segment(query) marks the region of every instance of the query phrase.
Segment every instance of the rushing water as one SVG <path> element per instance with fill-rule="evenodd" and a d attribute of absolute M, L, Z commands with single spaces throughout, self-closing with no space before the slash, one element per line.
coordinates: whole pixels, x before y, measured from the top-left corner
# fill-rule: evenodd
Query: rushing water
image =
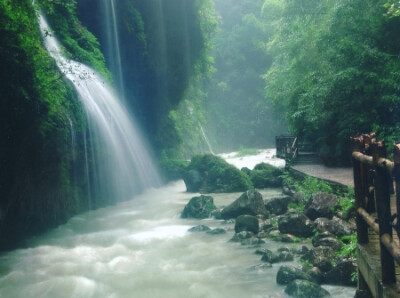
<path fill-rule="evenodd" d="M 43 16 L 39 15 L 40 27 L 43 33 L 43 37 L 46 48 L 55 61 L 62 72 L 73 84 L 77 91 L 86 111 L 88 122 L 90 144 L 85 143 L 86 150 L 90 151 L 97 159 L 93 167 L 97 179 L 94 188 L 113 198 L 114 201 L 129 199 L 140 190 L 155 186 L 160 185 L 157 172 L 152 162 L 145 142 L 134 122 L 129 116 L 121 102 L 113 93 L 111 89 L 94 70 L 80 63 L 69 60 L 62 55 L 62 49 L 55 37 L 50 34 L 51 30 Z"/>
<path fill-rule="evenodd" d="M 32 241 L 29 248 L 16 250 L 0 257 L 0 297 L 97 297 L 283 297 L 284 287 L 276 285 L 276 272 L 281 264 L 276 264 L 272 268 L 258 269 L 253 267 L 261 263 L 260 256 L 254 253 L 256 249 L 228 241 L 234 235 L 233 224 L 211 219 L 203 220 L 181 219 L 179 215 L 188 201 L 194 194 L 185 193 L 185 184 L 181 181 L 158 189 L 150 190 L 130 201 L 114 206 L 89 212 L 72 218 L 68 223 Z M 220 227 L 227 229 L 227 233 L 222 235 L 212 235 L 201 232 L 188 232 L 189 228 L 199 224 L 205 224 L 213 228 Z M 241 194 L 213 194 L 216 205 L 221 206 L 228 204 Z M 352 297 L 355 289 L 329 287 L 333 297 Z M 279 194 L 279 190 L 263 190 L 264 199 Z M 274 250 L 283 244 L 266 240 L 265 247 Z"/>

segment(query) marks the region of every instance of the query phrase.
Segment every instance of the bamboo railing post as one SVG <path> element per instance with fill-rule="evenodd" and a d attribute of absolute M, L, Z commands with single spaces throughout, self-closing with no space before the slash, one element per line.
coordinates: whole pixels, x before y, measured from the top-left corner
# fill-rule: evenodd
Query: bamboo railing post
<path fill-rule="evenodd" d="M 374 166 L 376 171 L 375 179 L 375 191 L 377 204 L 378 220 L 379 225 L 380 247 L 382 274 L 382 282 L 387 284 L 396 282 L 394 259 L 390 253 L 382 243 L 381 239 L 383 235 L 392 237 L 391 215 L 390 204 L 390 184 L 392 180 L 390 175 L 386 169 L 378 166 L 378 159 L 387 157 L 386 156 L 385 148 L 382 142 L 372 143 L 372 150 Z"/>
<path fill-rule="evenodd" d="M 357 159 L 353 158 L 353 171 L 354 179 L 355 201 L 355 206 L 357 211 L 360 208 L 360 207 L 365 209 L 365 181 L 365 172 L 364 170 L 365 166 Z M 361 215 L 357 212 L 356 215 L 357 240 L 358 244 L 366 244 L 369 242 L 368 235 L 368 226 Z M 362 136 L 357 138 L 353 138 L 353 152 L 362 152 L 364 148 L 363 140 Z"/>

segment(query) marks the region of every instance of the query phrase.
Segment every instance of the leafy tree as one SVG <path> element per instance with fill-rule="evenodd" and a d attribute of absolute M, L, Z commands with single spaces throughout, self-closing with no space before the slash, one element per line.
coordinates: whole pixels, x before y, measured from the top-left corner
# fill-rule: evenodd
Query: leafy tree
<path fill-rule="evenodd" d="M 273 65 L 264 77 L 267 85 L 267 96 L 271 97 L 276 105 L 285 112 L 286 119 L 294 133 L 319 146 L 320 154 L 329 162 L 346 162 L 350 158 L 348 140 L 350 135 L 377 129 L 383 138 L 393 139 L 393 134 L 399 127 L 398 116 L 390 111 L 397 110 L 399 103 L 397 82 L 398 76 L 398 34 L 394 32 L 393 27 L 398 20 L 384 18 L 384 1 L 350 1 L 346 0 L 334 1 L 329 0 L 321 1 L 310 0 L 306 1 L 283 1 L 278 8 L 275 0 L 266 0 L 263 9 L 265 15 L 274 10 L 280 14 L 270 16 L 270 24 L 275 30 L 274 36 L 269 40 L 268 51 L 274 58 Z"/>

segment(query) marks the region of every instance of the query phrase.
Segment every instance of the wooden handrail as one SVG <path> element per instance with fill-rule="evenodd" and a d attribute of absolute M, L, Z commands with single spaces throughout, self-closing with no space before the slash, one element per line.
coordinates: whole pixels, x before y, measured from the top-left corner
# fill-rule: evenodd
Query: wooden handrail
<path fill-rule="evenodd" d="M 386 158 L 386 149 L 383 142 L 377 142 L 375 133 L 368 135 L 364 135 L 352 138 L 353 146 L 353 164 L 354 182 L 356 202 L 356 209 L 357 239 L 359 244 L 364 244 L 368 243 L 368 227 L 371 227 L 373 231 L 379 235 L 380 245 L 382 276 L 382 283 L 387 284 L 395 283 L 396 279 L 394 263 L 396 261 L 400 266 L 400 247 L 394 242 L 392 237 L 393 229 L 390 201 L 390 196 L 393 186 L 393 177 L 396 183 L 397 223 L 395 228 L 399 235 L 400 233 L 400 144 L 396 144 L 394 148 L 394 162 Z M 369 213 L 367 200 L 371 198 L 371 189 L 373 192 L 377 210 L 377 224 L 374 219 Z M 368 179 L 370 171 L 374 172 L 373 179 Z M 369 180 L 373 180 L 373 186 Z"/>

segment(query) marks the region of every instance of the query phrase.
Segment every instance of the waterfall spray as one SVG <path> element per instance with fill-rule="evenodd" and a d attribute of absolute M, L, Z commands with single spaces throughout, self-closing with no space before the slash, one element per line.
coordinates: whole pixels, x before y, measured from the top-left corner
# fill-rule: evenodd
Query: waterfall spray
<path fill-rule="evenodd" d="M 46 49 L 55 60 L 60 70 L 73 84 L 78 93 L 87 114 L 90 144 L 84 144 L 89 146 L 95 159 L 95 163 L 91 168 L 96 178 L 95 188 L 114 201 L 131 198 L 133 194 L 144 189 L 160 185 L 160 180 L 144 140 L 134 122 L 128 115 L 120 101 L 114 94 L 111 89 L 94 70 L 80 63 L 68 59 L 63 56 L 60 45 L 54 36 L 44 33 L 51 32 L 45 18 L 40 14 L 39 21 Z M 88 159 L 86 150 L 86 164 Z M 91 166 L 87 165 L 87 169 Z"/>

